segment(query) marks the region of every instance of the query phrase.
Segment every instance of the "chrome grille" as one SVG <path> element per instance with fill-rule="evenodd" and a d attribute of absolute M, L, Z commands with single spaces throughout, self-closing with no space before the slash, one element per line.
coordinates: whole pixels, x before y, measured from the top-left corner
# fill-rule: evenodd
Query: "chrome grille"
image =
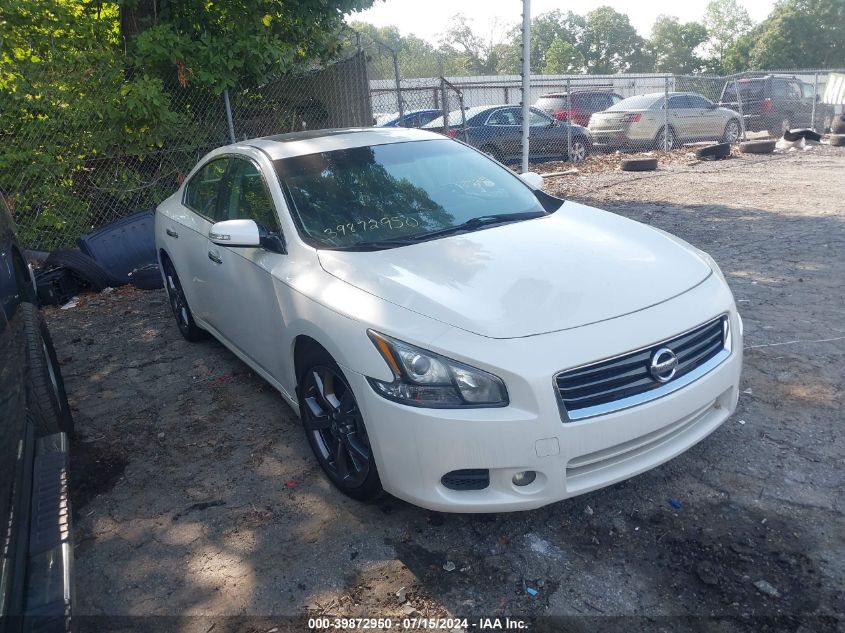
<path fill-rule="evenodd" d="M 656 398 L 682 387 L 719 364 L 729 353 L 728 321 L 726 316 L 721 316 L 676 337 L 609 359 L 559 373 L 555 377 L 555 383 L 561 404 L 569 421 L 609 412 Z M 677 368 L 671 379 L 665 382 L 658 381 L 650 372 L 650 364 L 655 353 L 663 348 L 669 348 L 677 358 Z"/>

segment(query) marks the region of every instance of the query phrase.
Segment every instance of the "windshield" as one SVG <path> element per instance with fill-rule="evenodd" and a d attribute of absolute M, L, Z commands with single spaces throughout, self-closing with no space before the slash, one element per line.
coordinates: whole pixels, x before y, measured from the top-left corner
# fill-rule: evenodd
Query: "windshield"
<path fill-rule="evenodd" d="M 546 213 L 534 193 L 511 172 L 478 152 L 451 139 L 406 142 L 347 149 L 276 160 L 274 164 L 295 222 L 304 240 L 315 247 L 332 249 L 372 245 L 378 249 L 380 242 L 389 242 L 453 227 L 475 218 L 499 214 Z"/>
<path fill-rule="evenodd" d="M 607 111 L 616 111 L 643 110 L 650 109 L 658 99 L 662 99 L 664 95 L 660 94 L 658 95 L 640 95 L 626 98 L 607 109 Z"/>

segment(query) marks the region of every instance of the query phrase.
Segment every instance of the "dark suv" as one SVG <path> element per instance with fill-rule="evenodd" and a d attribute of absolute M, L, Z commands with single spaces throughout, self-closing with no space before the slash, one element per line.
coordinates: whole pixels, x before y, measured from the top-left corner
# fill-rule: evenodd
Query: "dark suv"
<path fill-rule="evenodd" d="M 69 631 L 72 598 L 71 575 L 72 558 L 68 482 L 68 436 L 72 430 L 72 422 L 60 370 L 47 326 L 36 305 L 36 294 L 32 275 L 16 239 L 11 216 L 0 193 L 0 376 L 0 633 Z"/>
<path fill-rule="evenodd" d="M 738 79 L 735 84 L 733 80 L 726 81 L 720 98 L 719 105 L 742 113 L 746 130 L 755 131 L 768 131 L 771 136 L 780 137 L 787 129 L 811 127 L 821 132 L 826 131 L 831 122 L 832 110 L 829 106 L 819 103 L 820 99 L 814 95 L 813 85 L 792 77 L 766 75 L 766 76 Z M 814 119 L 813 114 L 814 99 L 816 103 Z M 739 90 L 739 100 L 737 96 L 737 86 Z"/>
<path fill-rule="evenodd" d="M 568 121 L 578 125 L 586 127 L 592 114 L 605 110 L 624 99 L 619 95 L 613 92 L 601 90 L 581 90 L 569 92 L 569 100 L 566 92 L 560 93 L 551 93 L 541 96 L 534 105 L 559 121 Z"/>

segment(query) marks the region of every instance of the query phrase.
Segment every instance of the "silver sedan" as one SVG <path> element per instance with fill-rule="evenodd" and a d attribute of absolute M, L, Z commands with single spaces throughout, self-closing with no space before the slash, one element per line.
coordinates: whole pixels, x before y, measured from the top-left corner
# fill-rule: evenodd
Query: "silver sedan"
<path fill-rule="evenodd" d="M 727 108 L 721 107 L 698 94 L 673 92 L 668 95 L 668 115 L 663 108 L 667 97 L 662 92 L 628 97 L 606 110 L 593 114 L 588 126 L 596 145 L 642 149 L 655 147 L 661 149 L 665 146 L 672 148 L 689 141 L 717 140 L 725 142 L 736 142 L 741 132 L 739 113 Z"/>

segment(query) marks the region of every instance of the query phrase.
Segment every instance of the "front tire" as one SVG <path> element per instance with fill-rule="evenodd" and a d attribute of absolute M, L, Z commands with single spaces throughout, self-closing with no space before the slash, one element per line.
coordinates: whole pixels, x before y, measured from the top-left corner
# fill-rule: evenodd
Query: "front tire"
<path fill-rule="evenodd" d="M 300 414 L 307 439 L 320 465 L 330 480 L 343 494 L 360 501 L 370 501 L 382 495 L 382 488 L 364 421 L 351 387 L 340 369 L 328 353 L 321 349 L 314 349 L 304 360 L 298 383 Z"/>
<path fill-rule="evenodd" d="M 739 121 L 735 119 L 730 119 L 726 125 L 721 142 L 731 143 L 732 144 L 737 142 L 741 134 L 741 130 Z"/>
<path fill-rule="evenodd" d="M 58 432 L 73 433 L 73 421 L 58 360 L 46 322 L 36 306 L 29 303 L 21 303 L 27 359 L 26 377 L 27 397 L 27 407 L 36 419 L 36 431 L 39 437 Z"/>

